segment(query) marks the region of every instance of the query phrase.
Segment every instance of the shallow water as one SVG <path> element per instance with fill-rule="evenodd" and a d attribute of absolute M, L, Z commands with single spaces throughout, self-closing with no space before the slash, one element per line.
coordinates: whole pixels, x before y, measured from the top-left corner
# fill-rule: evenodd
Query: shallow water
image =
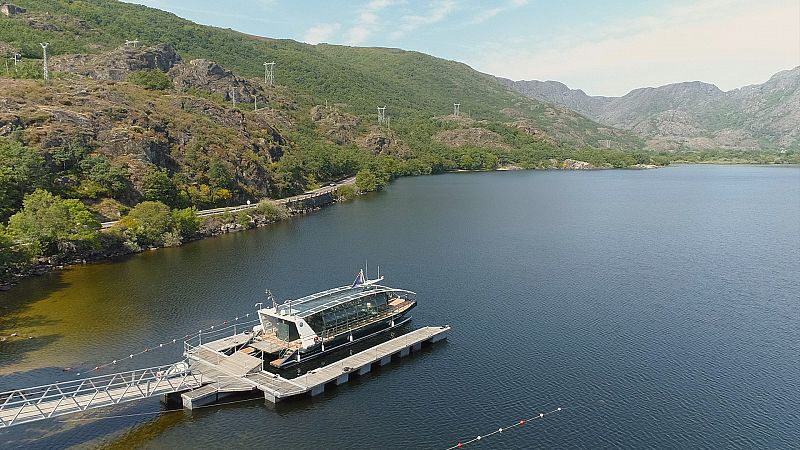
<path fill-rule="evenodd" d="M 292 298 L 350 282 L 365 259 L 380 265 L 387 284 L 418 292 L 419 305 L 414 311 L 415 325 L 453 325 L 448 341 L 311 399 L 273 405 L 257 400 L 187 413 L 166 411 L 156 398 L 74 417 L 80 421 L 49 420 L 0 431 L 0 447 L 93 446 L 163 448 L 213 447 L 354 448 L 444 448 L 560 406 L 564 410 L 468 446 L 477 448 L 602 447 L 643 448 L 798 447 L 800 437 L 800 167 L 680 166 L 648 171 L 470 173 L 400 179 L 383 192 L 273 226 L 138 255 L 117 262 L 84 266 L 31 279 L 0 297 L 0 334 L 30 336 L 0 342 L 0 390 L 73 378 L 75 373 L 253 310 L 268 287 L 279 298 Z M 120 364 L 119 370 L 175 361 L 181 349 L 168 346 Z M 130 413 L 142 415 L 102 420 L 83 420 Z"/>

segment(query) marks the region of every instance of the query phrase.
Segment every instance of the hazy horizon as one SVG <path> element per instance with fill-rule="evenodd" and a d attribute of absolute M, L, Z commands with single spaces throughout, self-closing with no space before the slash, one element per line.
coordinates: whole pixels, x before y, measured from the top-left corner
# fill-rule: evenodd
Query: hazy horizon
<path fill-rule="evenodd" d="M 282 0 L 244 0 L 234 9 L 220 10 L 216 1 L 198 0 L 188 4 L 183 0 L 129 0 L 136 3 L 168 11 L 198 23 L 231 29 L 259 36 L 291 39 L 312 44 L 323 43 L 371 47 L 390 47 L 421 52 L 467 64 L 479 71 L 514 80 L 556 80 L 590 95 L 621 96 L 634 89 L 695 80 L 714 84 L 724 91 L 765 82 L 774 74 L 800 65 L 800 2 L 788 0 L 768 0 L 755 4 L 741 0 L 677 1 L 666 5 L 640 1 L 613 1 L 596 4 L 588 0 L 574 0 L 557 4 L 547 4 L 529 0 L 506 0 L 495 2 L 479 2 L 475 0 L 441 0 L 430 2 L 411 0 L 374 0 L 342 5 L 316 0 L 301 3 Z"/>

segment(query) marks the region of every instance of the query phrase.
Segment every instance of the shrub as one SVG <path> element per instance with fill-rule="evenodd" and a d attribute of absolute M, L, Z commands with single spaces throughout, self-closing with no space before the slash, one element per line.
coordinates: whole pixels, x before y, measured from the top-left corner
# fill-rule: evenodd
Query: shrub
<path fill-rule="evenodd" d="M 352 200 L 356 195 L 356 190 L 354 185 L 350 184 L 346 184 L 338 187 L 335 193 L 338 199 L 343 200 Z"/>
<path fill-rule="evenodd" d="M 257 213 L 263 215 L 267 221 L 273 222 L 278 221 L 285 220 L 289 215 L 288 211 L 285 206 L 279 204 L 267 199 L 260 201 L 256 208 Z"/>
<path fill-rule="evenodd" d="M 238 225 L 245 229 L 253 228 L 254 224 L 251 216 L 244 211 L 236 216 L 236 221 Z"/>
<path fill-rule="evenodd" d="M 128 78 L 128 81 L 149 90 L 165 90 L 173 87 L 172 81 L 162 71 L 155 69 L 146 69 L 144 70 L 136 71 L 130 74 Z"/>

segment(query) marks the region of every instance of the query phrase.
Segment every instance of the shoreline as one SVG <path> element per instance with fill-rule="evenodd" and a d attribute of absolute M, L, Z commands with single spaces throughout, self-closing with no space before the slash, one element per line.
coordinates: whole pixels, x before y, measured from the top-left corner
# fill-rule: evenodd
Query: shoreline
<path fill-rule="evenodd" d="M 139 251 L 127 250 L 121 250 L 103 254 L 90 255 L 58 262 L 46 261 L 48 258 L 40 258 L 38 263 L 34 264 L 23 272 L 18 274 L 14 274 L 15 278 L 11 282 L 0 284 L 0 292 L 12 290 L 22 280 L 36 276 L 41 276 L 55 271 L 68 269 L 72 267 L 103 262 L 113 259 L 166 248 L 179 247 L 185 244 L 227 234 L 264 227 L 285 220 L 290 220 L 292 217 L 312 213 L 326 207 L 345 201 L 350 201 L 355 199 L 346 199 L 331 195 L 329 200 L 309 207 L 297 209 L 289 208 L 289 215 L 286 219 L 269 221 L 254 221 L 254 226 L 245 228 L 235 221 L 223 223 L 203 230 L 196 235 L 177 246 L 164 246 L 144 248 Z M 448 171 L 443 173 L 507 172 L 520 171 L 585 171 L 608 170 L 647 170 L 665 168 L 672 166 L 640 165 L 622 168 L 606 167 L 576 168 L 526 168 L 510 164 L 489 170 L 475 170 L 459 169 Z M 715 163 L 694 163 L 680 162 L 673 165 L 686 166 L 701 165 L 719 165 L 723 166 L 742 165 L 787 167 L 800 167 L 800 164 Z M 359 192 L 356 196 L 364 195 L 368 192 Z M 217 216 L 206 216 L 208 221 Z M 242 211 L 229 211 L 233 214 Z"/>
<path fill-rule="evenodd" d="M 10 291 L 23 280 L 36 276 L 41 276 L 55 271 L 68 269 L 72 267 L 104 262 L 119 258 L 167 248 L 179 247 L 186 244 L 223 235 L 265 227 L 272 224 L 288 220 L 295 216 L 305 215 L 342 201 L 344 199 L 327 193 L 328 199 L 322 203 L 314 202 L 308 207 L 303 201 L 298 202 L 299 208 L 287 207 L 288 216 L 284 219 L 274 220 L 259 220 L 251 215 L 251 226 L 245 227 L 235 220 L 237 214 L 244 211 L 223 211 L 234 216 L 234 221 L 212 224 L 219 215 L 205 216 L 204 222 L 197 234 L 177 245 L 164 245 L 156 247 L 147 247 L 137 251 L 123 247 L 107 253 L 96 253 L 59 261 L 53 261 L 46 257 L 42 257 L 22 272 L 14 274 L 14 279 L 6 283 L 0 283 L 0 292 Z"/>

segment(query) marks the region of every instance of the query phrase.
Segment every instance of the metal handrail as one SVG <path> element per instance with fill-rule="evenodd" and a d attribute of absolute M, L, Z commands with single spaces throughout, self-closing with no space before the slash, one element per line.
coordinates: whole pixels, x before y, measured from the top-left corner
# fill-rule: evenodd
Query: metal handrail
<path fill-rule="evenodd" d="M 204 382 L 202 374 L 193 374 L 184 360 L 171 364 L 69 381 L 14 390 L 0 393 L 0 428 L 90 409 L 173 392 L 177 392 L 201 386 Z"/>

